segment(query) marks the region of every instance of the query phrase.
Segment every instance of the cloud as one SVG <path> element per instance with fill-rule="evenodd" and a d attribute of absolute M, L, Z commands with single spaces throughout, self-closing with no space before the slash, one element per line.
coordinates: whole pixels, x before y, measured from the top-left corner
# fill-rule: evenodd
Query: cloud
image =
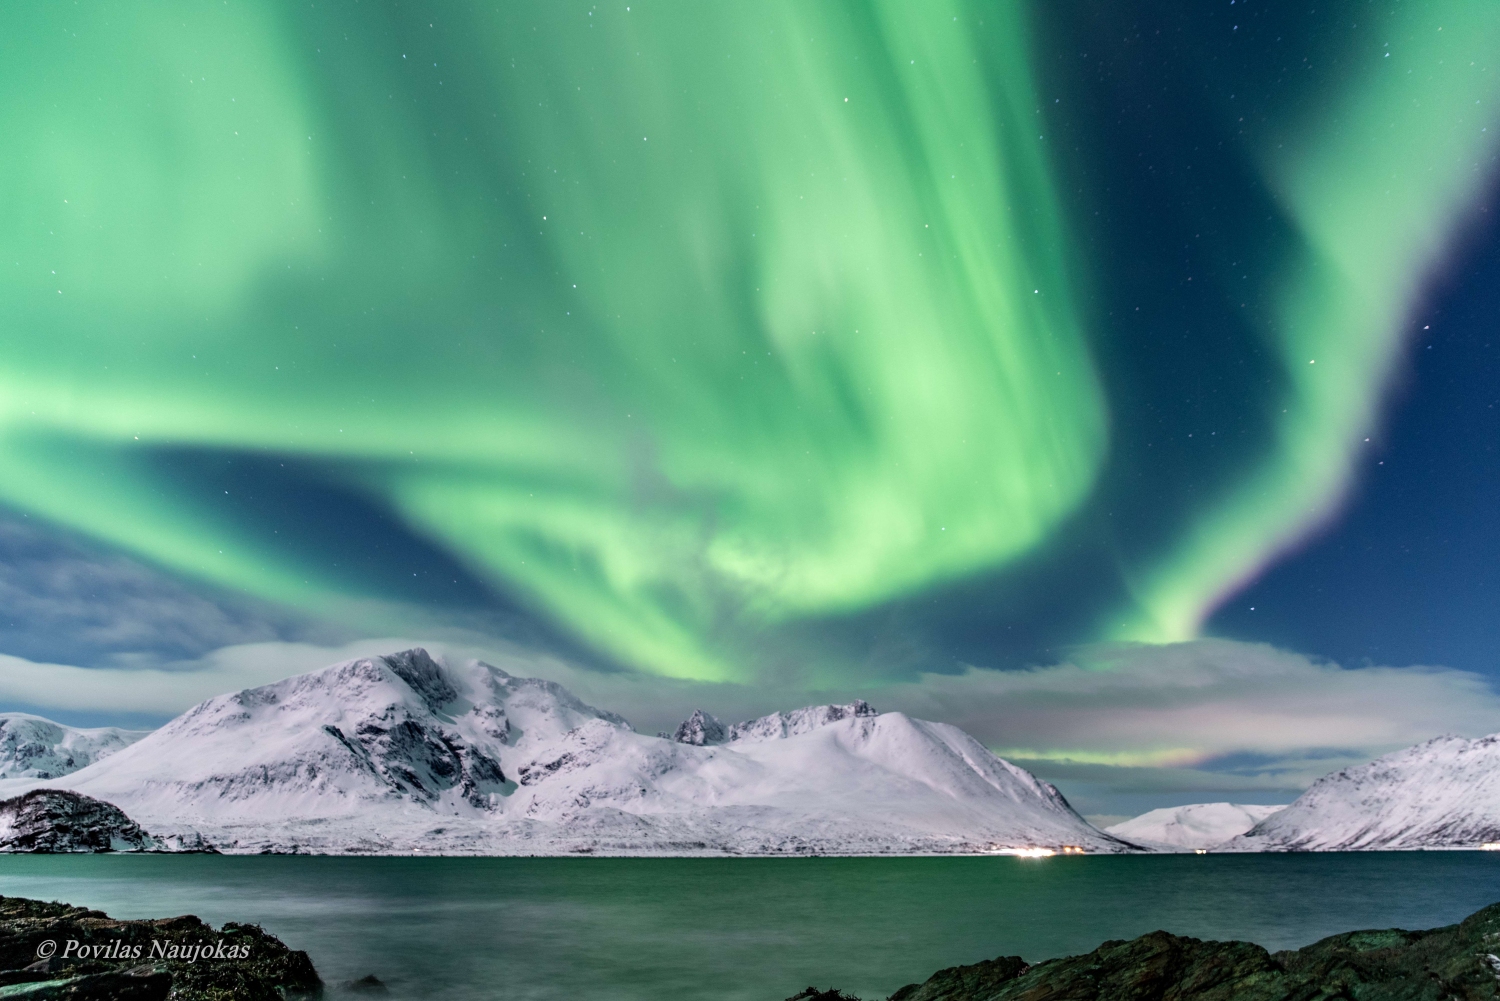
<path fill-rule="evenodd" d="M 880 706 L 960 725 L 999 753 L 1059 786 L 1083 813 L 1132 815 L 1162 806 L 1208 801 L 1287 802 L 1322 775 L 1444 733 L 1477 736 L 1500 730 L 1500 698 L 1481 675 L 1440 667 L 1366 667 L 1351 669 L 1263 644 L 1204 640 L 1168 645 L 1104 645 L 1079 649 L 1069 662 L 1022 671 L 969 670 L 957 675 L 928 675 L 880 694 Z"/>
<path fill-rule="evenodd" d="M 309 629 L 293 615 L 241 597 L 226 595 L 201 585 L 190 586 L 140 562 L 36 524 L 27 518 L 0 516 L 0 645 L 10 653 L 100 664 L 145 657 L 156 659 L 199 656 L 228 645 L 287 639 Z"/>
<path fill-rule="evenodd" d="M 0 654 L 0 708 L 9 703 L 53 711 L 65 723 L 69 712 L 107 712 L 173 716 L 212 696 L 269 683 L 352 657 L 393 650 L 387 641 L 371 640 L 335 647 L 276 642 L 239 645 L 219 649 L 199 659 L 165 666 L 92 668 L 41 662 Z"/>
<path fill-rule="evenodd" d="M 1500 695 L 1478 674 L 1439 667 L 1366 667 L 1351 669 L 1266 645 L 1220 640 L 1204 640 L 1166 645 L 1122 644 L 1087 647 L 1066 663 L 1022 671 L 969 670 L 959 675 L 925 675 L 916 683 L 891 689 L 888 700 L 915 714 L 947 720 L 965 728 L 1002 754 L 1083 764 L 1160 767 L 1197 766 L 1225 756 L 1252 754 L 1282 759 L 1328 749 L 1368 752 L 1405 746 L 1446 732 L 1477 736 L 1500 730 Z"/>

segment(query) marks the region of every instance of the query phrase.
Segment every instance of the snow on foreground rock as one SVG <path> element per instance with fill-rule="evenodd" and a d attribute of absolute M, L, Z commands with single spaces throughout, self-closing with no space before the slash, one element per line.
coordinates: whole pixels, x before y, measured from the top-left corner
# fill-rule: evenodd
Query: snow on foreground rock
<path fill-rule="evenodd" d="M 68 727 L 34 715 L 10 712 L 0 714 L 0 779 L 51 779 L 72 773 L 112 754 L 147 736 L 150 731 L 131 731 L 112 727 L 85 729 Z"/>
<path fill-rule="evenodd" d="M 1209 849 L 1244 833 L 1266 818 L 1286 807 L 1219 802 L 1156 809 L 1127 821 L 1105 828 L 1105 832 L 1135 843 L 1168 851 L 1187 851 Z"/>
<path fill-rule="evenodd" d="M 1243 835 L 1220 846 L 1220 850 L 1238 851 L 1345 850 L 1448 848 L 1477 848 L 1488 842 L 1500 842 L 1500 738 L 1499 734 L 1471 740 L 1452 736 L 1442 737 L 1381 757 L 1366 765 L 1344 769 L 1319 779 L 1291 805 L 1263 821 Z"/>
<path fill-rule="evenodd" d="M 222 851 L 407 852 L 506 854 L 593 852 L 606 854 L 955 852 L 1076 845 L 1091 851 L 1123 851 L 1132 846 L 1092 829 L 1051 785 L 1000 759 L 956 727 L 850 707 L 817 707 L 736 726 L 732 742 L 695 744 L 638 734 L 620 717 L 584 704 L 554 682 L 516 677 L 479 661 L 449 668 L 416 651 L 356 661 L 205 701 L 123 751 L 52 784 L 115 803 L 147 829 L 172 838 L 200 836 Z"/>

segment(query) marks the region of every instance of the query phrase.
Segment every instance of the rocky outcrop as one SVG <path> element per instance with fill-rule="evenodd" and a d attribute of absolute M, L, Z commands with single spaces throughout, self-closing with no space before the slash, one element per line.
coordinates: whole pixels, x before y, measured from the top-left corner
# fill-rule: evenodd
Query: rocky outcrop
<path fill-rule="evenodd" d="M 715 745 L 725 743 L 728 738 L 727 731 L 722 721 L 698 708 L 689 718 L 679 725 L 672 738 L 679 743 L 701 746 Z"/>
<path fill-rule="evenodd" d="M 1492 1001 L 1500 996 L 1500 959 L 1494 955 L 1500 935 L 1500 903 L 1481 910 L 1459 924 L 1426 931 L 1385 930 L 1352 932 L 1330 937 L 1299 950 L 1270 953 L 1253 943 L 1203 941 L 1158 931 L 1133 940 L 1107 942 L 1089 954 L 1030 964 L 1015 956 L 941 970 L 925 982 L 900 988 L 887 1001 L 1224 1001 L 1299 1001 L 1319 999 Z M 808 989 L 796 998 L 857 1001 L 833 990 Z"/>
<path fill-rule="evenodd" d="M 856 700 L 852 703 L 841 705 L 832 704 L 811 706 L 788 712 L 780 712 L 727 726 L 714 716 L 701 709 L 697 710 L 677 728 L 671 739 L 679 743 L 701 746 L 714 746 L 732 742 L 781 739 L 802 734 L 841 720 L 853 718 L 872 718 L 880 714 L 864 700 Z"/>
<path fill-rule="evenodd" d="M 0 995 L 15 994 L 29 1001 L 166 1001 L 281 1001 L 286 998 L 317 997 L 322 983 L 306 953 L 292 950 L 257 926 L 228 923 L 218 930 L 193 916 L 134 921 L 117 921 L 98 911 L 16 897 L 0 897 Z"/>
<path fill-rule="evenodd" d="M 893 995 L 907 1001 L 953 1001 L 962 998 L 992 997 L 1002 988 L 1012 983 L 1028 970 L 1028 965 L 1020 957 L 1010 956 L 969 965 L 941 970 L 921 985 L 908 985 Z"/>
<path fill-rule="evenodd" d="M 728 741 L 749 741 L 782 739 L 803 734 L 844 719 L 877 717 L 880 713 L 863 700 L 858 699 L 851 703 L 840 705 L 835 704 L 811 706 L 788 712 L 778 712 L 764 717 L 735 724 L 728 729 Z"/>
<path fill-rule="evenodd" d="M 69 790 L 37 789 L 0 803 L 0 852 L 60 853 L 156 850 L 160 847 L 152 837 L 114 805 Z"/>

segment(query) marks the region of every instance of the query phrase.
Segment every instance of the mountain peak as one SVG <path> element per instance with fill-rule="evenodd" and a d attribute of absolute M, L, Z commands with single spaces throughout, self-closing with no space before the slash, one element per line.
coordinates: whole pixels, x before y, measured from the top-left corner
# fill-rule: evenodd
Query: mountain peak
<path fill-rule="evenodd" d="M 443 667 L 434 660 L 425 649 L 418 647 L 385 656 L 380 658 L 390 669 L 419 695 L 430 709 L 435 712 L 458 698 L 458 693 L 445 674 Z"/>
<path fill-rule="evenodd" d="M 727 731 L 723 723 L 715 717 L 701 709 L 696 709 L 691 716 L 678 727 L 672 738 L 675 742 L 700 746 L 723 744 L 729 739 Z"/>

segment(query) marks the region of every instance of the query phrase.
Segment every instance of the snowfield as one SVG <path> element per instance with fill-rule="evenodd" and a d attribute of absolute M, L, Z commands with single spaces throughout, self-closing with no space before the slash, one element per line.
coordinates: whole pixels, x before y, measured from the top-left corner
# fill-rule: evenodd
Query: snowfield
<path fill-rule="evenodd" d="M 141 740 L 60 780 L 7 783 L 9 793 L 42 785 L 69 789 L 117 805 L 151 833 L 185 845 L 204 841 L 225 852 L 265 851 L 479 854 L 828 854 L 976 852 L 1076 846 L 1091 852 L 1129 851 L 1135 846 L 1088 826 L 1054 787 L 996 756 L 957 727 L 872 710 L 866 703 L 812 707 L 728 726 L 696 712 L 672 738 L 637 734 L 623 718 L 584 704 L 552 681 L 516 677 L 479 661 L 447 667 L 418 649 L 386 657 L 362 659 L 205 701 Z"/>

